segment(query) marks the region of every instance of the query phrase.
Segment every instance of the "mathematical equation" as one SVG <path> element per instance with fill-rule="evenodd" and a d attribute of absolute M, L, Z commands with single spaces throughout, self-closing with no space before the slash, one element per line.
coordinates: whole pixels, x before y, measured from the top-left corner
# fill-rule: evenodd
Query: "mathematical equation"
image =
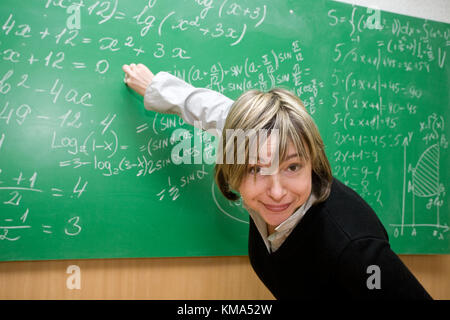
<path fill-rule="evenodd" d="M 342 59 L 341 63 L 345 63 L 347 59 L 364 65 L 370 65 L 375 67 L 378 71 L 381 65 L 388 68 L 399 69 L 406 71 L 423 71 L 430 72 L 430 67 L 432 63 L 437 64 L 438 67 L 443 69 L 446 62 L 447 54 L 445 48 L 449 45 L 450 37 L 450 28 L 443 30 L 435 28 L 425 21 L 419 27 L 414 27 L 409 21 L 403 22 L 399 18 L 387 19 L 382 17 L 379 10 L 373 14 L 371 9 L 353 7 L 349 15 L 344 14 L 336 9 L 332 9 L 328 11 L 328 16 L 329 26 L 334 27 L 344 27 L 348 31 L 347 35 L 350 41 L 337 43 L 335 47 L 335 61 Z M 360 51 L 353 44 L 363 41 L 368 36 L 367 32 L 374 29 L 381 32 L 386 30 L 385 34 L 390 36 L 389 40 L 379 38 L 376 41 L 377 50 L 375 55 L 369 55 Z M 404 58 L 400 60 L 389 55 L 397 53 L 405 53 Z M 440 44 L 436 45 L 437 40 L 441 40 Z M 383 56 L 382 50 L 386 51 Z"/>
<path fill-rule="evenodd" d="M 56 198 L 60 198 L 79 199 L 87 189 L 88 182 L 79 176 L 70 190 L 65 190 L 59 186 L 53 186 L 47 189 L 39 187 L 38 172 L 34 172 L 29 176 L 20 171 L 16 176 L 9 177 L 0 168 L 0 190 L 2 195 L 6 194 L 6 199 L 1 203 L 4 208 L 10 207 L 9 212 L 14 212 L 14 216 L 2 217 L 0 228 L 0 240 L 17 241 L 22 237 L 22 233 L 32 228 L 39 228 L 44 234 L 51 235 L 54 231 L 52 225 L 46 223 L 39 226 L 33 226 L 28 222 L 33 220 L 34 212 L 27 205 L 26 197 L 31 193 L 38 193 L 40 198 L 48 196 Z M 58 230 L 68 236 L 77 236 L 81 231 L 80 220 L 80 216 L 74 216 L 66 221 L 63 230 Z M 52 222 L 52 216 L 47 219 Z"/>
<path fill-rule="evenodd" d="M 379 12 L 372 15 L 369 9 L 353 7 L 342 9 L 330 9 L 327 15 L 329 25 L 334 31 L 343 35 L 332 46 L 331 58 L 333 62 L 330 80 L 331 92 L 331 105 L 334 112 L 329 122 L 332 130 L 334 148 L 329 158 L 335 175 L 362 195 L 380 213 L 387 205 L 388 193 L 400 191 L 397 196 L 404 201 L 397 206 L 402 208 L 401 218 L 392 219 L 397 215 L 389 209 L 390 218 L 396 222 L 388 224 L 395 238 L 406 234 L 405 228 L 411 228 L 411 234 L 414 238 L 419 232 L 443 241 L 448 228 L 448 223 L 439 212 L 445 201 L 446 187 L 443 182 L 444 176 L 440 173 L 441 159 L 446 153 L 449 142 L 444 130 L 444 122 L 439 105 L 433 105 L 425 94 L 422 80 L 418 80 L 433 71 L 444 69 L 447 63 L 447 52 L 450 30 L 438 30 L 425 21 L 417 26 Z M 411 150 L 425 150 L 418 160 Z M 370 26 L 371 18 L 378 18 L 376 27 Z M 393 189 L 386 191 L 386 178 Z M 418 161 L 414 167 L 412 161 Z M 404 169 L 392 170 L 397 167 Z"/>
<path fill-rule="evenodd" d="M 65 11 L 71 6 L 80 15 L 86 15 L 100 18 L 97 25 L 103 25 L 112 19 L 117 20 L 123 20 L 128 23 L 127 19 L 131 20 L 131 25 L 140 28 L 139 36 L 127 35 L 123 39 L 110 36 L 95 38 L 83 36 L 79 29 L 70 29 L 65 25 L 59 30 L 51 30 L 47 27 L 40 26 L 36 27 L 29 24 L 20 16 L 10 13 L 6 20 L 2 23 L 2 30 L 4 35 L 20 39 L 38 38 L 43 46 L 58 46 L 62 48 L 59 52 L 50 51 L 41 56 L 33 53 L 25 53 L 16 48 L 0 48 L 3 60 L 15 63 L 25 63 L 29 65 L 39 64 L 43 66 L 59 70 L 64 69 L 94 71 L 99 74 L 105 74 L 110 69 L 110 59 L 100 59 L 91 65 L 83 61 L 73 61 L 72 57 L 67 57 L 67 51 L 75 47 L 85 47 L 91 51 L 94 44 L 97 50 L 111 54 L 126 50 L 133 52 L 136 57 L 149 54 L 154 58 L 160 59 L 166 57 L 182 59 L 192 59 L 186 49 L 172 46 L 167 42 L 160 39 L 165 37 L 164 31 L 167 27 L 171 34 L 175 32 L 190 32 L 197 31 L 198 36 L 214 39 L 230 39 L 230 46 L 236 46 L 243 40 L 248 28 L 257 28 L 264 22 L 267 11 L 266 5 L 249 8 L 228 0 L 222 2 L 218 9 L 213 0 L 205 1 L 191 1 L 201 11 L 194 17 L 185 17 L 177 11 L 163 12 L 158 9 L 159 5 L 157 0 L 151 0 L 138 12 L 127 14 L 119 9 L 119 1 L 97 1 L 89 6 L 82 1 L 61 1 L 46 1 L 44 8 L 59 8 Z M 231 26 L 219 21 L 224 18 L 236 17 L 236 22 Z M 146 41 L 145 51 L 142 43 L 146 37 L 155 37 L 152 33 L 156 33 L 159 41 Z M 210 11 L 215 13 L 214 18 L 206 19 Z M 43 16 L 44 20 L 49 18 L 46 12 Z M 214 21 L 214 25 L 210 25 L 210 20 Z M 153 44 L 150 49 L 148 44 Z"/>

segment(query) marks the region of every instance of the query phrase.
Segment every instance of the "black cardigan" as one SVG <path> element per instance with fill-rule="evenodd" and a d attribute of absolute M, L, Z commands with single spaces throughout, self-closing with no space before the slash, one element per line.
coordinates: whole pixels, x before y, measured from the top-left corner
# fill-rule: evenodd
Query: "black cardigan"
<path fill-rule="evenodd" d="M 321 298 L 344 299 L 432 299 L 413 275 L 390 248 L 386 231 L 373 210 L 357 193 L 334 178 L 329 198 L 324 202 L 312 206 L 279 249 L 273 253 L 269 253 L 252 219 L 250 219 L 249 242 L 249 255 L 252 266 L 261 280 L 277 299 L 310 299 Z M 367 285 L 368 280 L 371 285 L 376 272 L 369 268 L 372 264 L 379 267 L 380 289 Z"/>

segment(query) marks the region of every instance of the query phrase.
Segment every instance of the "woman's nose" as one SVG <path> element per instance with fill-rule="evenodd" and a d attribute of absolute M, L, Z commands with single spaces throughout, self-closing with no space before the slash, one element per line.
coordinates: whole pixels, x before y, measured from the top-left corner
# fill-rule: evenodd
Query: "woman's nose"
<path fill-rule="evenodd" d="M 268 195 L 275 201 L 279 201 L 286 195 L 287 191 L 283 185 L 283 181 L 278 173 L 277 173 L 270 175 L 268 178 L 268 184 L 269 182 L 268 189 Z"/>

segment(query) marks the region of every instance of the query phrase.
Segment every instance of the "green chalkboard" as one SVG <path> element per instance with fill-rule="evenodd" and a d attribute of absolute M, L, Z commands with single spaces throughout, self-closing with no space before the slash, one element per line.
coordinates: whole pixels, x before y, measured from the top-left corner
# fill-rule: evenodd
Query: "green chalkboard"
<path fill-rule="evenodd" d="M 332 163 L 334 174 L 353 188 L 370 203 L 380 217 L 388 232 L 392 246 L 397 253 L 450 253 L 449 221 L 450 213 L 448 186 L 450 181 L 448 140 L 450 131 L 448 125 L 450 110 L 449 80 L 450 76 L 449 49 L 450 25 L 331 2 L 327 2 L 327 27 L 331 35 L 329 43 L 328 55 L 323 66 L 328 72 L 324 97 L 327 107 L 317 111 L 317 118 L 326 120 L 320 123 L 327 135 L 328 156 Z"/>
<path fill-rule="evenodd" d="M 49 0 L 21 2 L 2 0 L 0 8 L 0 260 L 16 260 L 247 255 L 248 215 L 240 203 L 231 203 L 223 198 L 214 184 L 212 159 L 215 139 L 185 123 L 179 117 L 145 111 L 141 98 L 124 86 L 121 66 L 126 63 L 145 63 L 155 72 L 167 71 L 196 86 L 214 89 L 234 99 L 247 89 L 268 89 L 275 86 L 288 88 L 300 96 L 322 132 L 334 175 L 352 187 L 368 201 L 380 217 L 389 234 L 393 248 L 398 253 L 450 253 L 448 187 L 450 176 L 445 164 L 449 163 L 448 138 L 450 56 L 448 52 L 449 25 L 327 1 L 251 1 L 209 0 L 201 1 Z M 192 158 L 202 155 L 203 164 L 175 164 L 171 151 L 178 144 L 174 132 L 193 136 Z"/>

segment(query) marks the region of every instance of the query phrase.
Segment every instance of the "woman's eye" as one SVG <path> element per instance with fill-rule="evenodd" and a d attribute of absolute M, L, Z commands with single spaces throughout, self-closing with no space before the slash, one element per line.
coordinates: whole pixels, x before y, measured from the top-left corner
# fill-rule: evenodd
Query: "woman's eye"
<path fill-rule="evenodd" d="M 301 166 L 298 164 L 293 164 L 288 166 L 288 171 L 293 172 L 295 172 L 299 170 Z"/>
<path fill-rule="evenodd" d="M 257 166 L 253 166 L 252 168 L 251 166 L 248 172 L 251 174 L 256 174 L 260 172 L 261 168 Z"/>

